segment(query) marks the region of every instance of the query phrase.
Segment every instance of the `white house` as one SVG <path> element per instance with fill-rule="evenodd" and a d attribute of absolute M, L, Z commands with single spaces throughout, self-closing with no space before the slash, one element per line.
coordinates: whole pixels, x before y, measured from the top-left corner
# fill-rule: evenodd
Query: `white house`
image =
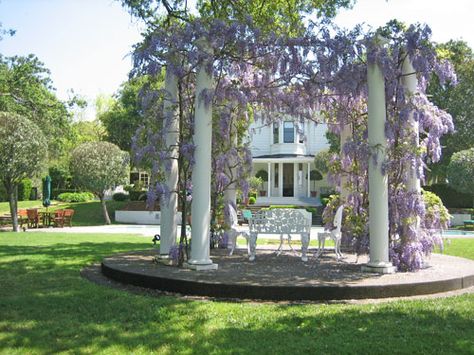
<path fill-rule="evenodd" d="M 260 122 L 253 123 L 250 128 L 250 138 L 253 161 L 253 176 L 262 169 L 268 173 L 268 181 L 261 187 L 257 201 L 258 205 L 281 204 L 314 205 L 320 204 L 319 195 L 327 191 L 328 185 L 326 180 L 316 181 L 311 181 L 310 173 L 314 168 L 314 157 L 318 152 L 330 148 L 325 135 L 328 125 L 311 122 L 302 123 L 289 119 L 270 125 L 264 125 Z"/>

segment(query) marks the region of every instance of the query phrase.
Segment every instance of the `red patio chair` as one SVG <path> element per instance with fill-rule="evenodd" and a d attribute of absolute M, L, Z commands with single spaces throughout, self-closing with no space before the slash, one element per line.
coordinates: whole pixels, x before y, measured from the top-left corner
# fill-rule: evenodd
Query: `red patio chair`
<path fill-rule="evenodd" d="M 70 228 L 71 226 L 72 228 L 72 218 L 74 214 L 75 211 L 72 209 L 65 209 L 63 218 L 64 220 L 63 224 L 68 224 Z"/>
<path fill-rule="evenodd" d="M 64 216 L 65 210 L 59 209 L 60 210 L 56 210 L 53 219 L 53 223 L 55 227 L 64 227 Z"/>
<path fill-rule="evenodd" d="M 27 218 L 28 228 L 38 228 L 39 224 L 39 217 L 38 210 L 36 209 L 28 209 L 26 210 L 27 214 Z"/>

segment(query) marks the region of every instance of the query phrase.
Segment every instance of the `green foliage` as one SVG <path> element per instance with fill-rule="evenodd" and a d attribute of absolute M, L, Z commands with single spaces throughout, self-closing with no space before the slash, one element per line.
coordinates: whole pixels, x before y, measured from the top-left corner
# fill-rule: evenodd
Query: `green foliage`
<path fill-rule="evenodd" d="M 51 178 L 51 185 L 53 190 L 62 189 L 69 189 L 71 186 L 72 177 L 69 170 L 69 167 L 58 165 L 49 167 L 49 175 Z"/>
<path fill-rule="evenodd" d="M 252 205 L 256 203 L 256 198 L 254 196 L 250 196 L 252 197 L 249 197 L 248 202 L 249 205 Z"/>
<path fill-rule="evenodd" d="M 62 193 L 58 195 L 57 199 L 60 201 L 65 202 L 86 202 L 90 201 L 94 199 L 94 194 L 93 194 L 89 192 L 65 192 L 67 193 Z"/>
<path fill-rule="evenodd" d="M 249 183 L 250 189 L 254 191 L 258 189 L 263 184 L 263 180 L 261 178 L 254 176 L 252 177 L 250 177 L 248 181 Z"/>
<path fill-rule="evenodd" d="M 65 142 L 67 141 L 69 134 L 70 115 L 67 107 L 64 103 L 58 100 L 53 92 L 52 83 L 49 77 L 50 73 L 34 54 L 26 57 L 17 56 L 11 57 L 5 57 L 0 54 L 0 111 L 16 113 L 24 117 L 29 119 L 37 125 L 47 139 L 50 159 L 55 159 L 64 154 Z"/>
<path fill-rule="evenodd" d="M 145 187 L 144 183 L 141 181 L 135 181 L 133 185 L 126 185 L 123 189 L 129 193 L 129 197 L 131 201 L 145 201 L 147 196 L 147 190 Z"/>
<path fill-rule="evenodd" d="M 191 11 L 187 2 L 179 1 L 139 0 L 122 0 L 122 4 L 128 7 L 131 13 L 151 23 L 166 23 L 172 18 L 186 21 L 197 12 L 204 19 L 219 18 L 224 21 L 231 20 L 245 21 L 250 16 L 257 26 L 261 28 L 263 33 L 279 33 L 292 36 L 303 33 L 305 26 L 305 17 L 309 16 L 313 18 L 333 18 L 340 7 L 350 8 L 354 2 L 353 0 L 278 0 L 271 1 L 261 0 L 248 1 L 244 0 L 222 0 L 218 1 L 208 0 L 198 0 L 196 8 Z"/>
<path fill-rule="evenodd" d="M 317 171 L 323 174 L 327 174 L 329 171 L 329 165 L 330 159 L 332 154 L 327 150 L 323 150 L 323 151 L 318 152 L 315 157 L 314 160 L 315 167 Z"/>
<path fill-rule="evenodd" d="M 328 141 L 329 145 L 330 145 L 329 150 L 330 153 L 338 153 L 339 155 L 340 149 L 340 136 L 336 134 L 329 131 L 326 131 L 325 136 Z"/>
<path fill-rule="evenodd" d="M 31 179 L 26 179 L 21 180 L 21 181 L 18 185 L 18 201 L 23 201 L 30 200 L 30 196 L 32 191 L 32 183 Z"/>
<path fill-rule="evenodd" d="M 311 170 L 310 173 L 310 180 L 313 181 L 319 181 L 323 179 L 323 177 L 321 173 L 319 171 L 315 170 Z"/>
<path fill-rule="evenodd" d="M 127 151 L 131 151 L 131 141 L 138 127 L 143 124 L 144 120 L 142 105 L 139 95 L 140 91 L 145 89 L 150 86 L 157 90 L 163 86 L 164 80 L 162 75 L 152 79 L 147 76 L 142 76 L 131 79 L 123 84 L 115 100 L 111 103 L 107 103 L 106 108 L 99 112 L 98 117 L 105 130 L 105 140 L 117 145 L 122 150 Z"/>
<path fill-rule="evenodd" d="M 453 153 L 474 147 L 474 135 L 471 133 L 474 126 L 474 102 L 471 95 L 474 91 L 474 54 L 472 50 L 465 41 L 452 40 L 446 43 L 440 44 L 437 47 L 438 56 L 450 60 L 454 65 L 458 79 L 458 85 L 452 85 L 448 83 L 441 85 L 439 81 L 436 77 L 430 83 L 428 91 L 434 104 L 444 109 L 452 115 L 455 128 L 455 132 L 444 136 L 441 141 L 443 148 L 443 155 L 440 162 L 431 166 L 430 176 L 432 180 L 444 182 L 447 174 L 447 167 Z"/>
<path fill-rule="evenodd" d="M 442 201 L 443 205 L 450 209 L 455 208 L 468 208 L 472 206 L 472 196 L 469 194 L 462 193 L 455 190 L 447 184 L 435 184 L 431 185 L 422 187 L 426 191 L 430 191 L 437 195 Z"/>
<path fill-rule="evenodd" d="M 74 180 L 78 186 L 92 192 L 99 197 L 102 198 L 106 190 L 110 189 L 127 182 L 129 171 L 129 157 L 128 153 L 122 151 L 114 144 L 107 142 L 91 142 L 84 143 L 74 149 L 71 155 L 71 170 Z"/>
<path fill-rule="evenodd" d="M 258 171 L 255 175 L 255 177 L 260 178 L 263 182 L 267 182 L 268 180 L 268 172 L 265 170 L 262 169 Z"/>
<path fill-rule="evenodd" d="M 72 193 L 81 192 L 76 189 L 57 189 L 53 188 L 51 192 L 51 199 L 53 200 L 57 200 L 59 195 L 65 193 Z"/>
<path fill-rule="evenodd" d="M 46 140 L 38 126 L 23 116 L 11 113 L 0 112 L 0 180 L 2 180 L 7 190 L 16 187 L 24 178 L 31 178 L 40 173 L 48 157 Z"/>
<path fill-rule="evenodd" d="M 118 192 L 113 194 L 112 199 L 115 201 L 125 201 L 129 199 L 129 195 L 126 194 L 122 192 Z"/>
<path fill-rule="evenodd" d="M 8 197 L 7 192 L 3 183 L 0 183 L 0 202 L 7 201 L 8 199 Z"/>
<path fill-rule="evenodd" d="M 431 221 L 436 221 L 438 216 L 440 221 L 441 225 L 448 226 L 450 219 L 450 215 L 447 209 L 443 204 L 442 200 L 435 193 L 428 191 L 422 190 L 423 198 L 425 205 L 425 218 L 427 221 L 424 225 L 430 225 L 434 224 Z"/>
<path fill-rule="evenodd" d="M 449 183 L 454 189 L 460 192 L 469 194 L 474 197 L 474 148 L 471 149 L 460 151 L 452 155 L 447 171 Z"/>

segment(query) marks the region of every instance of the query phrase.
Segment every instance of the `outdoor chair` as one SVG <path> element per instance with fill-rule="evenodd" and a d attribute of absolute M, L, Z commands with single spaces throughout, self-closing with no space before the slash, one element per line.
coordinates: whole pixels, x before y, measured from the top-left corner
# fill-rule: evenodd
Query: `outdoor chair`
<path fill-rule="evenodd" d="M 233 206 L 231 205 L 229 206 L 230 222 L 231 226 L 227 233 L 228 237 L 228 248 L 230 247 L 230 251 L 229 255 L 230 257 L 233 253 L 237 243 L 237 237 L 240 235 L 244 237 L 246 239 L 248 252 L 249 252 L 249 237 L 248 233 L 242 232 L 238 230 L 237 231 L 238 224 L 238 220 L 237 213 Z"/>
<path fill-rule="evenodd" d="M 341 235 L 342 220 L 344 205 L 338 207 L 335 215 L 333 223 L 333 229 L 324 231 L 318 233 L 318 250 L 315 256 L 318 257 L 323 253 L 324 249 L 325 239 L 329 236 L 334 242 L 335 253 L 337 260 L 343 257 L 340 249 L 342 234 Z"/>
<path fill-rule="evenodd" d="M 65 210 L 59 209 L 61 210 L 56 210 L 54 215 L 53 220 L 54 227 L 64 227 L 64 218 Z"/>
<path fill-rule="evenodd" d="M 75 211 L 72 209 L 66 209 L 64 210 L 63 221 L 63 225 L 66 224 L 70 227 L 72 227 L 72 219 Z"/>
<path fill-rule="evenodd" d="M 27 214 L 27 224 L 28 228 L 38 228 L 39 224 L 39 217 L 38 210 L 36 209 L 28 209 L 26 210 Z"/>
<path fill-rule="evenodd" d="M 27 226 L 28 222 L 28 217 L 27 210 L 23 209 L 19 209 L 21 210 L 18 210 L 18 222 L 21 228 L 23 228 L 23 225 L 26 224 Z"/>

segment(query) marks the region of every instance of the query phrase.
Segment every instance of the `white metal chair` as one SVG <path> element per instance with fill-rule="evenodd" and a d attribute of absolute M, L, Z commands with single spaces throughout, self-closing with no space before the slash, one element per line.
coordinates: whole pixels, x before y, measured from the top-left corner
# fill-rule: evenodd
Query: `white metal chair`
<path fill-rule="evenodd" d="M 240 231 L 237 229 L 238 225 L 238 218 L 237 213 L 233 206 L 231 204 L 229 207 L 230 220 L 230 224 L 231 224 L 229 229 L 227 232 L 228 238 L 228 242 L 227 246 L 231 249 L 229 255 L 230 256 L 232 255 L 236 246 L 237 242 L 237 237 L 240 235 L 246 238 L 247 244 L 248 253 L 250 254 L 249 247 L 249 237 L 248 233 Z"/>
<path fill-rule="evenodd" d="M 344 205 L 338 207 L 335 215 L 333 223 L 333 230 L 326 230 L 318 233 L 318 249 L 317 253 L 314 257 L 319 257 L 324 251 L 325 241 L 327 237 L 331 238 L 334 242 L 335 252 L 337 260 L 339 260 L 343 256 L 340 249 L 342 234 L 341 235 L 342 220 Z"/>

